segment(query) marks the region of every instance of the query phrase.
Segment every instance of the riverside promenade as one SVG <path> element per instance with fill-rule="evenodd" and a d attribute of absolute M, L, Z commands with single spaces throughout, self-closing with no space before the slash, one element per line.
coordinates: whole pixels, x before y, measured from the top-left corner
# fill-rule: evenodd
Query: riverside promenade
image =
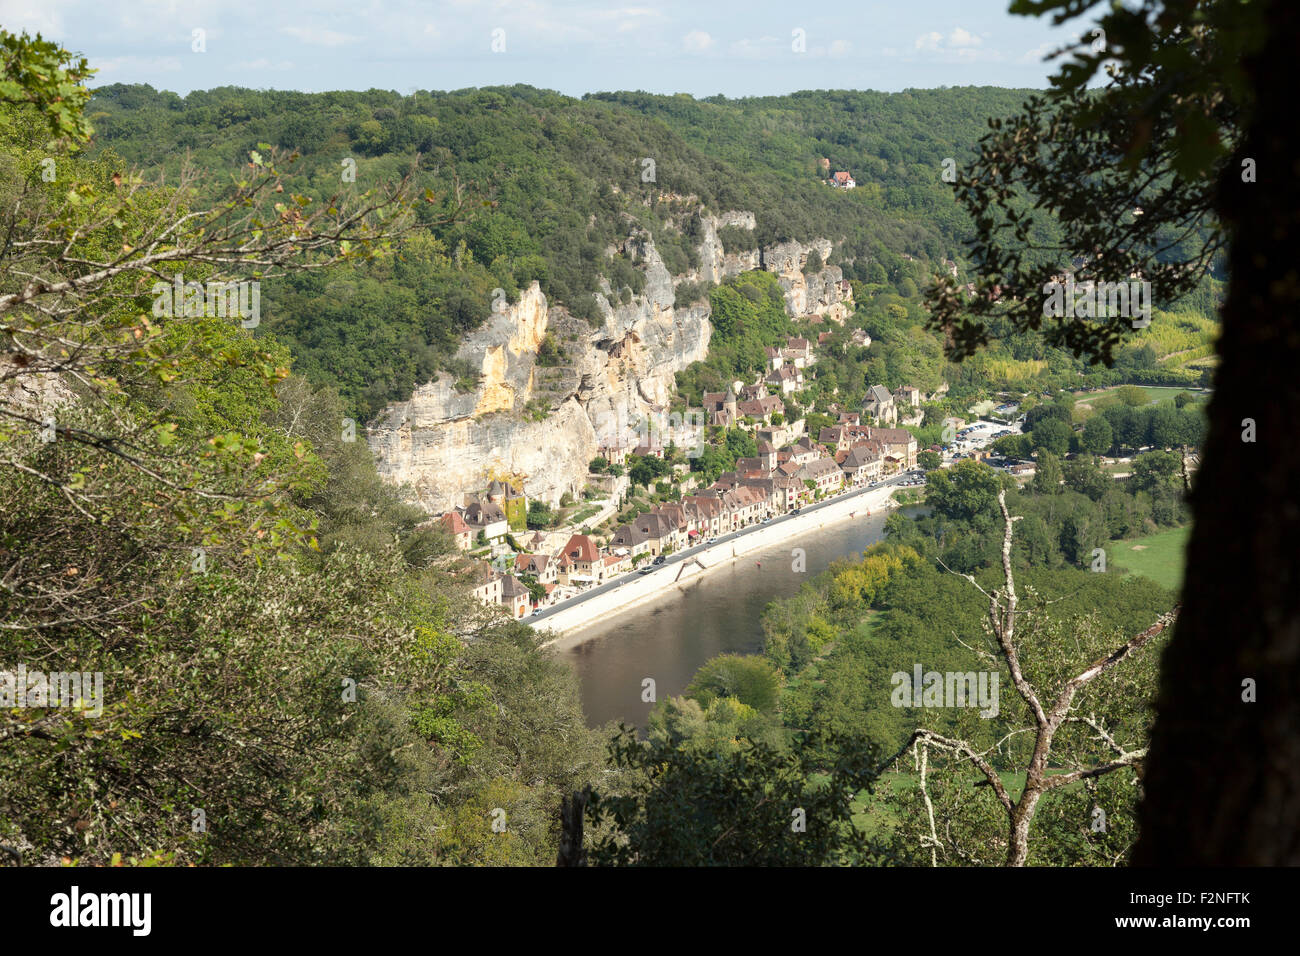
<path fill-rule="evenodd" d="M 891 477 L 873 488 L 858 489 L 803 507 L 798 515 L 791 513 L 719 537 L 706 545 L 697 545 L 668 556 L 666 562 L 647 574 L 631 572 L 526 619 L 535 630 L 551 633 L 547 645 L 585 627 L 642 604 L 656 600 L 694 583 L 709 572 L 752 553 L 829 525 L 895 507 L 890 497 L 905 475 Z"/>

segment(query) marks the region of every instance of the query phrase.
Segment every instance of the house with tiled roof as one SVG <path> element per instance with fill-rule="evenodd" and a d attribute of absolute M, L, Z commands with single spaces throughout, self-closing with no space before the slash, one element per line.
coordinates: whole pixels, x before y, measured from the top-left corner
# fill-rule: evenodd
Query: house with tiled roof
<path fill-rule="evenodd" d="M 844 474 L 844 482 L 849 485 L 860 486 L 879 480 L 882 476 L 884 460 L 883 450 L 879 442 L 863 441 L 837 454 L 836 460 Z"/>
<path fill-rule="evenodd" d="M 604 554 L 597 563 L 596 574 L 598 581 L 602 583 L 632 570 L 631 556 L 622 554 Z"/>
<path fill-rule="evenodd" d="M 883 425 L 891 425 L 897 422 L 898 412 L 896 403 L 893 394 L 883 386 L 878 385 L 870 387 L 863 405 L 863 413 Z"/>
<path fill-rule="evenodd" d="M 648 534 L 638 529 L 634 523 L 625 523 L 617 528 L 609 542 L 610 551 L 626 551 L 630 559 L 650 552 L 650 540 Z"/>
<path fill-rule="evenodd" d="M 737 411 L 740 416 L 754 419 L 760 421 L 764 424 L 770 424 L 772 415 L 779 413 L 784 415 L 785 409 L 784 403 L 779 396 L 771 395 L 765 395 L 762 397 L 737 403 Z"/>
<path fill-rule="evenodd" d="M 673 551 L 679 549 L 687 544 L 689 532 L 691 528 L 691 521 L 686 511 L 679 502 L 666 502 L 652 509 L 651 513 L 659 517 L 663 526 L 668 529 L 669 535 L 665 545 L 665 550 L 670 547 Z"/>
<path fill-rule="evenodd" d="M 842 451 L 848 449 L 849 443 L 848 430 L 842 426 L 831 426 L 821 428 L 818 439 L 821 444 L 832 447 L 836 451 Z"/>
<path fill-rule="evenodd" d="M 753 489 L 765 498 L 764 517 L 782 513 L 786 510 L 784 504 L 784 496 L 777 487 L 776 479 L 771 477 L 763 477 L 761 478 L 747 478 L 743 480 L 742 486 Z"/>
<path fill-rule="evenodd" d="M 833 185 L 840 188 L 851 189 L 856 187 L 856 182 L 848 171 L 838 171 L 833 174 L 832 181 Z"/>
<path fill-rule="evenodd" d="M 469 579 L 473 589 L 474 596 L 484 605 L 492 605 L 501 603 L 502 591 L 502 576 L 496 573 L 486 561 L 476 561 L 469 571 Z"/>
<path fill-rule="evenodd" d="M 558 581 L 562 584 L 590 584 L 596 581 L 596 565 L 600 558 L 600 550 L 590 536 L 582 534 L 573 534 L 558 556 Z"/>
<path fill-rule="evenodd" d="M 723 532 L 726 521 L 726 510 L 720 497 L 710 494 L 686 496 L 682 499 L 684 504 L 694 511 L 694 520 L 698 531 L 708 537 L 715 537 Z"/>
<path fill-rule="evenodd" d="M 529 575 L 536 578 L 538 582 L 544 584 L 556 581 L 558 574 L 558 561 L 550 555 L 535 553 L 515 554 L 514 565 L 516 573 L 523 575 Z"/>
<path fill-rule="evenodd" d="M 439 524 L 451 535 L 457 547 L 462 550 L 468 550 L 472 545 L 475 532 L 464 520 L 459 513 L 452 511 L 442 514 L 438 520 Z"/>
<path fill-rule="evenodd" d="M 488 542 L 502 540 L 509 530 L 505 511 L 500 505 L 489 499 L 478 499 L 470 502 L 461 512 L 462 518 L 472 531 L 475 539 L 481 531 Z"/>
<path fill-rule="evenodd" d="M 512 575 L 504 575 L 500 577 L 501 585 L 501 602 L 509 610 L 514 618 L 523 618 L 527 613 L 531 604 L 531 593 L 528 588 Z"/>
<path fill-rule="evenodd" d="M 825 450 L 809 436 L 805 436 L 791 446 L 791 456 L 790 460 L 797 464 L 805 464 L 823 456 Z"/>
<path fill-rule="evenodd" d="M 865 437 L 878 440 L 882 442 L 888 455 L 898 459 L 902 468 L 910 469 L 916 467 L 916 462 L 918 447 L 915 437 L 906 429 L 896 428 L 873 428 L 868 429 Z"/>
<path fill-rule="evenodd" d="M 597 450 L 599 456 L 605 458 L 609 464 L 618 465 L 624 465 L 631 447 L 629 442 L 624 439 L 606 439 L 599 444 Z"/>
<path fill-rule="evenodd" d="M 704 413 L 709 425 L 729 427 L 737 421 L 737 411 L 736 407 L 737 399 L 734 393 L 729 389 L 725 392 L 704 392 L 702 404 Z"/>
<path fill-rule="evenodd" d="M 652 512 L 646 512 L 636 516 L 631 523 L 641 534 L 645 535 L 649 545 L 649 552 L 656 557 L 666 549 L 673 547 L 676 539 L 674 534 L 675 530 L 663 515 Z"/>
<path fill-rule="evenodd" d="M 796 477 L 803 481 L 813 481 L 816 491 L 824 494 L 829 493 L 839 488 L 843 482 L 843 473 L 834 459 L 829 457 L 821 457 L 803 465 L 801 471 Z"/>
<path fill-rule="evenodd" d="M 803 387 L 803 376 L 801 370 L 788 366 L 783 367 L 769 373 L 763 381 L 777 388 L 785 395 L 789 395 Z"/>
<path fill-rule="evenodd" d="M 730 526 L 728 530 L 734 531 L 762 520 L 766 515 L 767 498 L 757 489 L 742 485 L 723 493 L 721 497 L 730 519 Z"/>
<path fill-rule="evenodd" d="M 799 501 L 807 496 L 807 487 L 797 478 L 792 476 L 779 474 L 772 478 L 779 511 L 788 511 L 798 506 Z"/>
<path fill-rule="evenodd" d="M 807 338 L 795 336 L 792 336 L 787 338 L 785 349 L 795 353 L 796 357 L 801 358 L 804 364 L 799 367 L 804 367 L 811 364 L 814 360 L 813 348 L 812 344 Z"/>

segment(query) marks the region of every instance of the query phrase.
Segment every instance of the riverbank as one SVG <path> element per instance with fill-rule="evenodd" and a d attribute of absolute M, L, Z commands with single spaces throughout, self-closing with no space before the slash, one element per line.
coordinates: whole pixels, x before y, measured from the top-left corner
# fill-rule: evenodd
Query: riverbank
<path fill-rule="evenodd" d="M 706 547 L 690 550 L 674 562 L 657 568 L 649 574 L 629 576 L 613 587 L 558 609 L 541 620 L 528 622 L 541 633 L 551 632 L 543 646 L 571 646 L 583 640 L 582 630 L 596 624 L 609 624 L 611 617 L 645 604 L 678 594 L 710 573 L 748 555 L 827 526 L 851 520 L 850 516 L 865 518 L 868 511 L 874 515 L 897 506 L 890 498 L 898 486 L 891 483 L 841 496 L 795 515 L 787 515 L 769 524 L 756 526 Z"/>

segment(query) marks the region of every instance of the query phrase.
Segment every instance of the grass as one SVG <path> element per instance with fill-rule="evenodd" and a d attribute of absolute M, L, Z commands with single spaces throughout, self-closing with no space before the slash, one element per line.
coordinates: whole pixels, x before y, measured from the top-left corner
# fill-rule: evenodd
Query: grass
<path fill-rule="evenodd" d="M 1144 537 L 1115 542 L 1108 547 L 1108 556 L 1111 564 L 1150 579 L 1167 588 L 1176 591 L 1180 588 L 1184 565 L 1184 551 L 1190 532 L 1190 525 Z"/>
<path fill-rule="evenodd" d="M 580 509 L 567 519 L 567 523 L 574 524 L 580 524 L 596 514 L 601 510 L 601 506 L 597 505 L 588 505 Z"/>
<path fill-rule="evenodd" d="M 1117 386 L 1097 392 L 1078 396 L 1073 413 L 1073 420 L 1076 424 L 1084 422 L 1093 414 L 1120 402 L 1116 391 L 1121 387 L 1137 387 L 1147 396 L 1148 404 L 1172 403 L 1175 396 L 1185 391 L 1192 395 L 1194 399 L 1193 404 L 1203 403 L 1208 400 L 1208 393 L 1196 391 L 1190 388 L 1157 386 Z"/>

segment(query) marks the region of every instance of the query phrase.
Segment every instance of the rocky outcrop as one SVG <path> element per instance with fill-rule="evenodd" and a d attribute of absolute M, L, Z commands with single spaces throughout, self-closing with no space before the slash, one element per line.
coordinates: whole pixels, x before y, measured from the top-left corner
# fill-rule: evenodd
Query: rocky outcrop
<path fill-rule="evenodd" d="M 685 308 L 674 307 L 673 281 L 648 236 L 629 237 L 627 252 L 645 265 L 645 291 L 626 305 L 610 305 L 609 294 L 597 297 L 604 314 L 602 326 L 595 329 L 560 308 L 550 308 L 536 283 L 464 341 L 456 356 L 477 366 L 481 378 L 473 392 L 457 392 L 449 374 L 417 388 L 409 401 L 390 404 L 367 431 L 380 473 L 396 483 L 411 483 L 422 505 L 434 512 L 460 504 L 464 492 L 483 486 L 494 475 L 510 475 L 522 481 L 526 495 L 556 504 L 564 493 L 580 494 L 601 438 L 618 438 L 635 443 L 637 423 L 668 406 L 676 372 L 706 357 L 711 333 L 707 302 Z M 537 366 L 537 347 L 549 332 L 567 353 L 563 369 L 544 369 Z"/>
<path fill-rule="evenodd" d="M 758 248 L 727 254 L 718 236 L 718 230 L 729 225 L 751 230 L 757 228 L 753 212 L 731 211 L 716 217 L 710 216 L 702 217 L 703 235 L 699 248 L 701 265 L 689 278 L 697 280 L 703 279 L 716 284 L 743 272 L 761 268 L 761 254 Z"/>
<path fill-rule="evenodd" d="M 842 270 L 837 266 L 827 266 L 806 276 L 803 271 L 809 255 L 815 248 L 824 264 L 833 249 L 833 244 L 827 239 L 817 239 L 806 245 L 792 241 L 765 248 L 762 254 L 762 267 L 777 274 L 781 286 L 785 293 L 787 307 L 792 315 L 799 317 L 825 316 L 832 321 L 842 324 L 852 312 L 853 304 L 851 292 L 844 287 Z"/>
<path fill-rule="evenodd" d="M 730 211 L 715 217 L 702 217 L 703 233 L 700 249 L 701 266 L 689 278 L 719 282 L 743 272 L 761 268 L 776 273 L 784 291 L 788 310 L 795 317 L 823 316 L 842 324 L 853 310 L 852 294 L 841 286 L 843 276 L 840 267 L 827 266 L 806 276 L 803 272 L 809 253 L 816 248 L 824 264 L 833 250 L 833 243 L 827 239 L 817 239 L 806 245 L 793 241 L 727 254 L 718 237 L 718 230 L 730 225 L 753 230 L 757 224 L 751 212 Z"/>
<path fill-rule="evenodd" d="M 597 328 L 550 305 L 536 282 L 464 340 L 455 358 L 471 364 L 480 374 L 475 388 L 460 392 L 448 373 L 416 388 L 409 401 L 389 404 L 367 430 L 380 473 L 393 482 L 412 485 L 423 507 L 435 513 L 462 504 L 464 493 L 484 487 L 490 478 L 510 476 L 522 483 L 526 496 L 557 504 L 563 493 L 579 494 L 587 482 L 588 465 L 602 440 L 620 440 L 634 447 L 640 423 L 663 412 L 671 401 L 677 372 L 706 357 L 712 330 L 707 300 L 680 306 L 675 302 L 674 281 L 647 234 L 636 231 L 618 249 L 645 268 L 646 288 L 626 304 L 619 304 L 606 282 L 597 298 L 603 317 Z M 716 281 L 762 267 L 777 273 L 793 316 L 828 315 L 842 322 L 852 303 L 839 289 L 840 270 L 832 266 L 806 277 L 801 269 L 814 246 L 825 260 L 832 246 L 826 239 L 726 254 L 716 233 L 728 224 L 754 229 L 753 213 L 730 212 L 703 218 L 699 270 L 681 279 Z M 549 334 L 566 354 L 559 368 L 538 366 L 538 347 Z"/>

